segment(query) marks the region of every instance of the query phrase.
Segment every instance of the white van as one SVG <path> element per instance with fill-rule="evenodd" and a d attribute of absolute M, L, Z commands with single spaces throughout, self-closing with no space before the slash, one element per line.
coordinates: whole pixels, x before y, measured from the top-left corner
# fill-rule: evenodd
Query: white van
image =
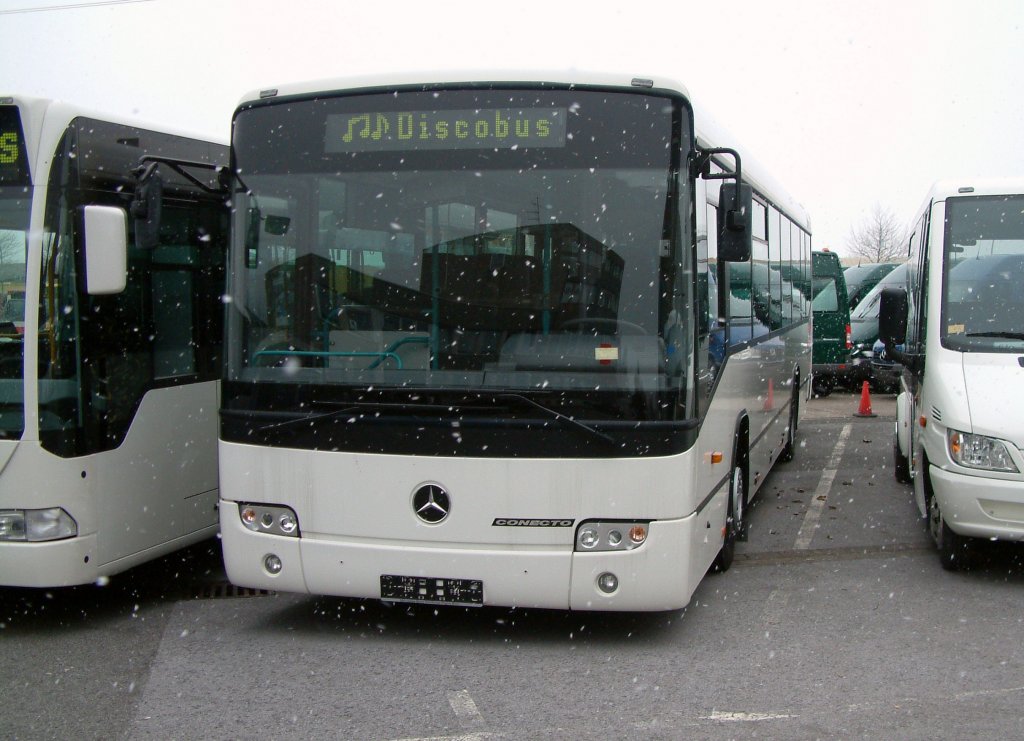
<path fill-rule="evenodd" d="M 910 243 L 911 267 L 907 290 L 892 287 L 883 293 L 880 323 L 881 337 L 904 367 L 898 399 L 894 451 L 896 479 L 913 483 L 916 503 L 927 520 L 945 568 L 958 569 L 969 560 L 972 538 L 1024 541 L 1024 192 L 1024 178 L 1001 180 L 942 181 L 934 185 L 915 219 Z"/>

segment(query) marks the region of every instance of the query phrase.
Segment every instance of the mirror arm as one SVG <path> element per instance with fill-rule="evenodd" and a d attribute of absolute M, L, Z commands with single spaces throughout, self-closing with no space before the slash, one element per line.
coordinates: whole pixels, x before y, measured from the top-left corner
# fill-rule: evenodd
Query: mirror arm
<path fill-rule="evenodd" d="M 722 179 L 734 179 L 738 182 L 742 182 L 742 171 L 741 158 L 738 152 L 731 148 L 707 148 L 698 150 L 691 163 L 691 172 L 694 179 L 701 177 L 707 180 Z M 710 166 L 711 162 L 715 154 L 728 154 L 734 159 L 735 167 L 733 172 L 710 173 Z"/>
<path fill-rule="evenodd" d="M 137 178 L 140 182 L 151 175 L 158 164 L 164 164 L 208 194 L 218 194 L 226 191 L 226 176 L 227 168 L 211 163 L 191 161 L 154 155 L 144 155 L 140 160 L 140 165 L 136 172 Z M 214 171 L 217 175 L 218 187 L 211 187 L 189 172 L 184 168 L 191 168 Z"/>

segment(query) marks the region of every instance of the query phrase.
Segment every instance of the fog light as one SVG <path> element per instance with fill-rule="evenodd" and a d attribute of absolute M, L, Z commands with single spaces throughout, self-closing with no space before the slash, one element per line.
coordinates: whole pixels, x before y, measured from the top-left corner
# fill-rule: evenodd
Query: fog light
<path fill-rule="evenodd" d="M 600 590 L 606 594 L 610 594 L 616 591 L 618 586 L 618 577 L 609 572 L 604 572 L 598 578 L 597 583 Z"/>
<path fill-rule="evenodd" d="M 264 557 L 264 567 L 267 572 L 272 575 L 275 575 L 281 572 L 283 565 L 281 560 L 277 555 L 269 554 Z"/>

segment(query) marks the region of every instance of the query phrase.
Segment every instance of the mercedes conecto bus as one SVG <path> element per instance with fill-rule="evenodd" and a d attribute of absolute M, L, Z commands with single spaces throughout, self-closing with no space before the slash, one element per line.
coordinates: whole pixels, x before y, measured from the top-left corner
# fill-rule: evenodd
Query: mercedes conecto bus
<path fill-rule="evenodd" d="M 227 165 L 227 147 L 138 125 L 57 102 L 13 96 L 0 98 L 0 586 L 50 587 L 92 582 L 217 533 L 216 419 L 222 343 L 224 266 L 229 219 L 214 168 Z M 136 170 L 142 162 L 147 171 L 146 198 L 136 186 Z M 177 169 L 159 162 L 171 157 L 191 161 L 195 166 Z"/>
<path fill-rule="evenodd" d="M 933 186 L 913 223 L 907 288 L 886 288 L 881 297 L 880 336 L 903 369 L 898 399 L 894 452 L 896 479 L 913 483 L 915 499 L 937 545 L 944 568 L 953 570 L 970 561 L 973 539 L 1024 540 L 1024 363 L 1024 178 L 940 181 Z"/>
<path fill-rule="evenodd" d="M 811 377 L 810 234 L 805 212 L 740 152 L 719 147 L 682 87 L 661 80 L 516 75 L 497 80 L 374 80 L 297 86 L 253 93 L 235 111 L 232 142 L 233 216 L 221 430 L 221 527 L 227 574 L 239 586 L 411 602 L 598 610 L 663 610 L 683 607 L 713 562 L 726 569 L 744 529 L 746 507 L 776 459 L 791 455 L 801 401 Z"/>

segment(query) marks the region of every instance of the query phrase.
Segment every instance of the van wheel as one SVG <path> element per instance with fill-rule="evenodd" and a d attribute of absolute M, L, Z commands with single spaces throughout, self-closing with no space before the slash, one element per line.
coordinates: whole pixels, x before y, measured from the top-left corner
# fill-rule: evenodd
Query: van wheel
<path fill-rule="evenodd" d="M 894 474 L 897 481 L 904 484 L 908 484 L 912 483 L 909 471 L 909 461 L 907 456 L 903 455 L 900 449 L 898 439 L 894 433 L 893 451 L 894 465 Z"/>
<path fill-rule="evenodd" d="M 938 550 L 942 568 L 951 572 L 968 567 L 972 551 L 971 546 L 971 539 L 953 532 L 946 523 L 940 509 L 937 499 L 933 494 L 929 501 L 929 528 Z"/>
<path fill-rule="evenodd" d="M 814 394 L 819 397 L 826 397 L 830 395 L 834 387 L 833 379 L 819 376 L 815 376 L 812 382 L 812 389 Z"/>

